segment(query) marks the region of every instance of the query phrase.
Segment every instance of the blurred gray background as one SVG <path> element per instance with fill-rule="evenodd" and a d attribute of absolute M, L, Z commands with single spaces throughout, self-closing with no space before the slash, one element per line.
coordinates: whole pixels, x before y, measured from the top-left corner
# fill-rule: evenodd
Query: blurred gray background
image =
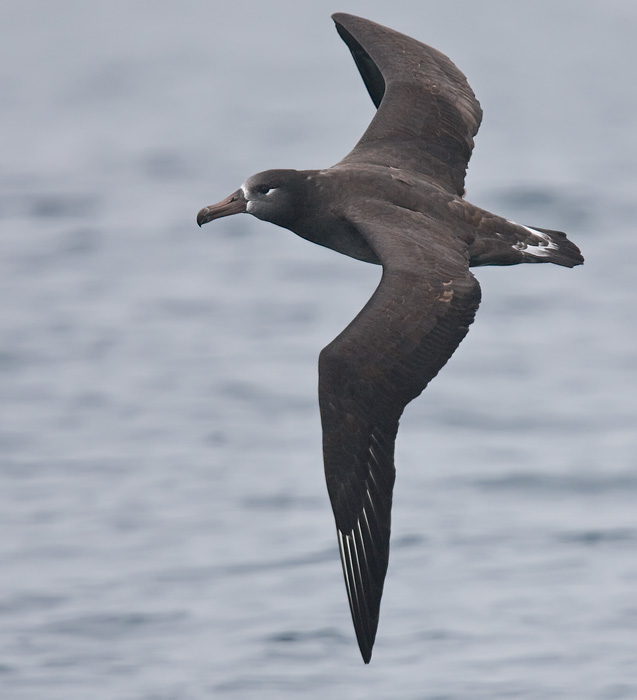
<path fill-rule="evenodd" d="M 0 692 L 1 700 L 155 700 L 341 698 L 360 700 L 634 699 L 637 695 L 637 442 L 635 291 L 637 4 L 630 0 L 400 2 L 363 1 L 123 2 L 6 0 L 0 7 Z M 443 372 L 405 414 L 398 441 L 392 553 L 374 659 L 364 668 L 354 640 L 322 470 L 316 379 L 317 353 L 352 319 L 379 281 L 379 269 L 339 256 L 249 216 L 224 219 L 199 230 L 196 211 L 232 192 L 253 172 L 272 167 L 324 168 L 343 157 L 362 134 L 374 111 L 352 59 L 329 19 L 333 11 L 348 11 L 384 23 L 445 51 L 467 76 L 486 112 L 467 180 L 467 199 L 522 223 L 567 231 L 586 256 L 585 267 L 569 270 L 549 265 L 477 269 L 484 300 L 469 335 Z"/>

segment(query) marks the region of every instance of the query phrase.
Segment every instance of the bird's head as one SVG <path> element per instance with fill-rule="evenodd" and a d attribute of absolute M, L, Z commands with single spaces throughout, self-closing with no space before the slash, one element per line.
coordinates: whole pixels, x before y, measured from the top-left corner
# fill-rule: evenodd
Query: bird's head
<path fill-rule="evenodd" d="M 200 226 L 215 219 L 239 213 L 248 213 L 258 218 L 288 228 L 298 216 L 300 191 L 305 179 L 297 170 L 269 170 L 251 176 L 238 190 L 225 199 L 216 204 L 207 206 L 200 210 L 197 216 L 197 222 Z"/>

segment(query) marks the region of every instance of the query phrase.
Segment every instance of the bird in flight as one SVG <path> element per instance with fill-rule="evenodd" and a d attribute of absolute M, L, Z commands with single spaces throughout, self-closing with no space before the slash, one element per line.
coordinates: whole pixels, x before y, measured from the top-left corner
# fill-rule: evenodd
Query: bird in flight
<path fill-rule="evenodd" d="M 369 301 L 342 333 L 321 351 L 319 358 L 319 397 L 326 482 L 336 524 L 341 559 L 354 629 L 364 662 L 369 663 L 378 625 L 380 605 L 389 556 L 392 495 L 395 480 L 394 447 L 400 417 L 406 405 L 421 393 L 449 359 L 466 334 L 480 302 L 480 287 L 469 267 L 526 263 L 552 263 L 571 268 L 584 262 L 579 249 L 561 232 L 518 224 L 473 205 L 464 199 L 464 178 L 483 112 L 464 75 L 443 53 L 400 33 L 360 17 L 340 13 L 333 15 L 337 31 L 348 46 L 377 111 L 359 142 L 339 163 L 322 170 L 269 170 L 249 177 L 237 191 L 217 204 L 202 208 L 196 220 L 201 225 L 221 217 L 244 212 L 290 230 L 305 239 L 357 259 L 382 266 L 382 280 Z"/>

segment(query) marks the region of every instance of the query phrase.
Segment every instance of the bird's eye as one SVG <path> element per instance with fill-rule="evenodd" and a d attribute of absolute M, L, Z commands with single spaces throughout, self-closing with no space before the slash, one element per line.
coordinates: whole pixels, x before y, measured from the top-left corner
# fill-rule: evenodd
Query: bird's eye
<path fill-rule="evenodd" d="M 256 191 L 260 194 L 266 195 L 270 193 L 275 188 L 271 186 L 267 185 L 260 185 L 256 187 Z"/>

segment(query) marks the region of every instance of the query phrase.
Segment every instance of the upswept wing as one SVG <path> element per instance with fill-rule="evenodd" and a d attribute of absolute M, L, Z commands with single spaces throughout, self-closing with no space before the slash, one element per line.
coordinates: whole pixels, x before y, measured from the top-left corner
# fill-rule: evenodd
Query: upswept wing
<path fill-rule="evenodd" d="M 332 15 L 338 32 L 348 46 L 371 97 L 378 110 L 364 135 L 343 163 L 369 163 L 411 170 L 425 175 L 452 193 L 460 195 L 464 194 L 464 178 L 473 147 L 473 137 L 477 133 L 482 117 L 480 106 L 463 73 L 442 53 L 405 35 L 365 19 L 342 13 Z"/>
<path fill-rule="evenodd" d="M 344 574 L 354 626 L 364 661 L 369 662 L 377 628 L 380 603 L 389 556 L 390 516 L 395 473 L 394 448 L 399 419 L 407 403 L 420 394 L 447 361 L 466 334 L 480 301 L 480 287 L 469 271 L 467 253 L 453 237 L 441 235 L 440 224 L 419 213 L 368 202 L 364 216 L 357 212 L 347 218 L 376 252 L 383 265 L 383 277 L 373 296 L 349 326 L 321 352 L 319 363 L 319 388 L 326 480 L 335 517 Z M 436 236 L 426 233 L 436 225 Z"/>

